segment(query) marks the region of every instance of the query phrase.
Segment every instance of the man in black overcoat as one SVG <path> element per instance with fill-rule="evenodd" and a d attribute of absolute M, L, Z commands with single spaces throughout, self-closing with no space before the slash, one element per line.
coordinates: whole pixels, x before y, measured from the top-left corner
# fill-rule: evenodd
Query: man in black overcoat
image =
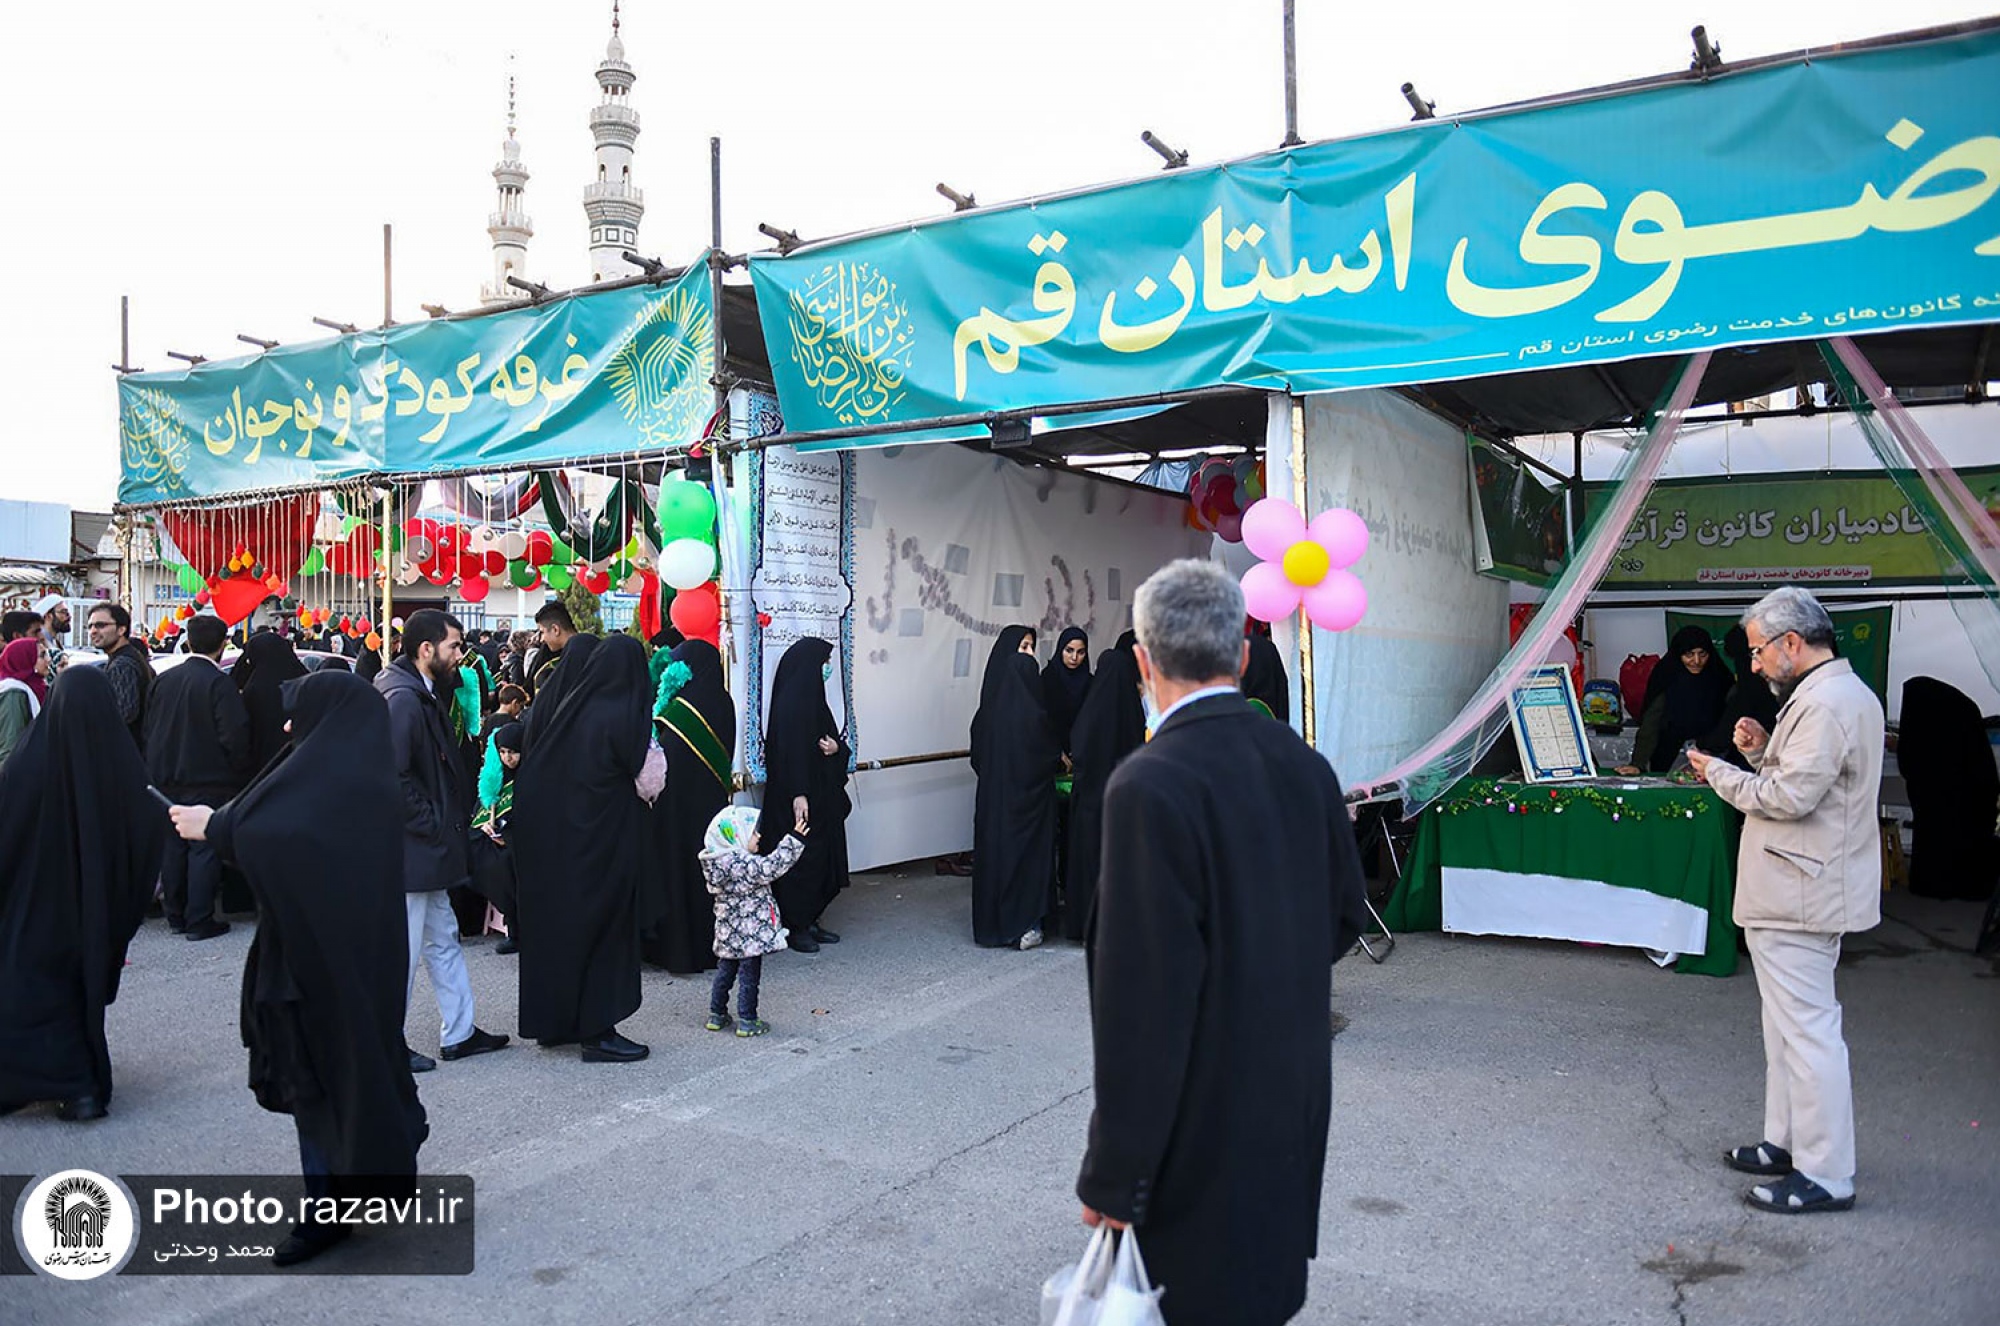
<path fill-rule="evenodd" d="M 1140 587 L 1135 606 L 1141 680 L 1160 717 L 1152 740 L 1120 763 L 1106 790 L 1091 977 L 1096 1102 L 1077 1188 L 1086 1225 L 1134 1226 L 1170 1325 L 1283 1323 L 1304 1306 L 1308 1261 L 1315 1256 L 1330 1104 L 1330 968 L 1363 932 L 1364 884 L 1351 825 L 1334 770 L 1295 734 L 1250 705 L 1236 688 L 1246 655 L 1243 598 L 1235 581 L 1210 562 L 1171 563 Z"/>
<path fill-rule="evenodd" d="M 221 806 L 238 793 L 252 773 L 250 727 L 243 700 L 220 663 L 228 628 L 215 615 L 201 614 L 190 619 L 185 632 L 189 657 L 159 677 L 147 702 L 143 743 L 150 780 L 172 801 L 185 805 Z M 221 864 L 207 843 L 169 840 L 162 866 L 163 906 L 172 929 L 196 942 L 228 933 L 230 925 L 214 916 L 222 874 Z"/>

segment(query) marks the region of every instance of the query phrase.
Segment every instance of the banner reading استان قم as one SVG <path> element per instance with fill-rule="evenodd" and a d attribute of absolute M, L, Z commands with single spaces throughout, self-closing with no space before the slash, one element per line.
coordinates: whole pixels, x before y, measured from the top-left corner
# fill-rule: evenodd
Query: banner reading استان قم
<path fill-rule="evenodd" d="M 763 328 L 785 421 L 796 432 L 900 425 L 983 412 L 1132 398 L 1222 384 L 1313 391 L 1446 380 L 1761 343 L 2000 319 L 2000 31 L 1832 54 L 1652 89 L 1419 125 L 1032 203 L 966 213 L 751 262 Z"/>

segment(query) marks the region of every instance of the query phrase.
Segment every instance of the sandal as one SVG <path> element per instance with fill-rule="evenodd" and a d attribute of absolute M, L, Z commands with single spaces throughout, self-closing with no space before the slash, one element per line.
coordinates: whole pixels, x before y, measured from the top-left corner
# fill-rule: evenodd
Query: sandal
<path fill-rule="evenodd" d="M 1855 1202 L 1854 1196 L 1836 1197 L 1818 1184 L 1795 1171 L 1791 1175 L 1770 1184 L 1753 1187 L 1745 1196 L 1745 1202 L 1754 1208 L 1778 1214 L 1802 1214 L 1850 1210 Z"/>
<path fill-rule="evenodd" d="M 1790 1153 L 1782 1148 L 1766 1142 L 1753 1146 L 1737 1147 L 1725 1153 L 1724 1160 L 1729 1167 L 1740 1172 L 1759 1176 L 1780 1177 L 1794 1173 Z"/>

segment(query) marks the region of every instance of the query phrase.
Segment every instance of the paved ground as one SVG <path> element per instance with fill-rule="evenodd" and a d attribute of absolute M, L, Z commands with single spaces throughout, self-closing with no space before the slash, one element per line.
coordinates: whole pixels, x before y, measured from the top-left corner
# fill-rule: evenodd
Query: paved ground
<path fill-rule="evenodd" d="M 776 1034 L 751 1043 L 703 1032 L 704 989 L 649 972 L 645 1007 L 625 1028 L 655 1049 L 643 1066 L 583 1066 L 572 1053 L 519 1047 L 419 1078 L 433 1124 L 425 1168 L 475 1175 L 479 1193 L 478 1273 L 467 1279 L 112 1279 L 84 1285 L 0 1279 L 0 1322 L 355 1323 L 410 1320 L 504 1323 L 1020 1323 L 1034 1320 L 1039 1282 L 1083 1244 L 1070 1191 L 1091 1099 L 1083 965 L 1075 946 L 997 954 L 970 945 L 965 881 L 888 874 L 862 879 L 828 919 L 848 940 L 814 958 L 784 954 L 768 964 L 764 1000 Z M 1353 957 L 1336 971 L 1335 1109 L 1320 1249 L 1304 1321 L 1499 1326 L 1635 1323 L 1979 1323 L 2000 1321 L 2000 971 L 1967 955 L 1976 910 L 1897 897 L 1882 929 L 1851 944 L 1843 979 L 1862 1133 L 1861 1205 L 1852 1215 L 1792 1220 L 1747 1212 L 1718 1152 L 1758 1135 L 1761 1062 L 1753 980 L 1675 976 L 1626 951 L 1435 936 L 1406 937 L 1384 966 Z M 292 1130 L 245 1093 L 234 1000 L 248 929 L 195 946 L 151 923 L 141 935 L 109 1030 L 119 1078 L 113 1117 L 92 1126 L 62 1125 L 45 1111 L 0 1121 L 0 1172 L 280 1172 L 294 1164 Z M 514 962 L 477 943 L 468 952 L 485 1027 L 512 1030 Z M 436 1046 L 423 982 L 411 1041 Z"/>

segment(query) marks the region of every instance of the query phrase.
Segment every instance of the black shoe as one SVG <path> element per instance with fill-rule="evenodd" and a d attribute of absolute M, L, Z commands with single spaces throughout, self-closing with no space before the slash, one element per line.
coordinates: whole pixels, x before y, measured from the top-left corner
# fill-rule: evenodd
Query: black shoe
<path fill-rule="evenodd" d="M 581 1057 L 583 1062 L 634 1062 L 645 1059 L 650 1053 L 649 1047 L 626 1038 L 612 1029 L 597 1037 L 587 1039 L 582 1042 Z"/>
<path fill-rule="evenodd" d="M 98 1097 L 88 1095 L 61 1102 L 56 1112 L 59 1119 L 69 1122 L 85 1122 L 104 1118 L 108 1112 L 106 1107 Z"/>
<path fill-rule="evenodd" d="M 840 935 L 830 931 L 816 923 L 808 927 L 808 934 L 816 942 L 822 944 L 837 944 L 840 940 Z"/>
<path fill-rule="evenodd" d="M 188 926 L 185 932 L 188 941 L 200 941 L 214 938 L 229 933 L 232 927 L 227 921 L 211 920 L 206 922 Z"/>
<path fill-rule="evenodd" d="M 1740 1172 L 1759 1176 L 1780 1177 L 1792 1174 L 1793 1170 L 1790 1154 L 1784 1149 L 1766 1142 L 1757 1145 L 1734 1148 L 1724 1154 L 1724 1162 L 1731 1168 Z"/>
<path fill-rule="evenodd" d="M 518 943 L 511 934 L 506 936 L 495 946 L 494 953 L 502 955 L 510 955 L 518 952 Z"/>
<path fill-rule="evenodd" d="M 1778 1214 L 1804 1214 L 1852 1210 L 1855 1203 L 1854 1195 L 1837 1198 L 1818 1184 L 1796 1171 L 1788 1175 L 1754 1187 L 1745 1194 L 1744 1202 L 1752 1208 Z"/>
<path fill-rule="evenodd" d="M 465 1039 L 453 1045 L 441 1047 L 439 1058 L 452 1061 L 505 1048 L 511 1039 L 505 1035 L 499 1035 L 479 1029 L 475 1026 L 471 1034 Z"/>
<path fill-rule="evenodd" d="M 406 1051 L 408 1055 L 409 1068 L 412 1074 L 433 1071 L 436 1067 L 436 1061 L 430 1057 L 420 1053 L 406 1046 Z"/>
<path fill-rule="evenodd" d="M 343 1224 L 315 1224 L 299 1224 L 275 1249 L 272 1261 L 275 1266 L 287 1267 L 309 1260 L 347 1240 L 352 1234 L 351 1228 Z"/>
<path fill-rule="evenodd" d="M 787 941 L 788 947 L 795 951 L 808 954 L 819 952 L 820 946 L 808 932 L 804 933 L 794 933 L 788 936 Z"/>

